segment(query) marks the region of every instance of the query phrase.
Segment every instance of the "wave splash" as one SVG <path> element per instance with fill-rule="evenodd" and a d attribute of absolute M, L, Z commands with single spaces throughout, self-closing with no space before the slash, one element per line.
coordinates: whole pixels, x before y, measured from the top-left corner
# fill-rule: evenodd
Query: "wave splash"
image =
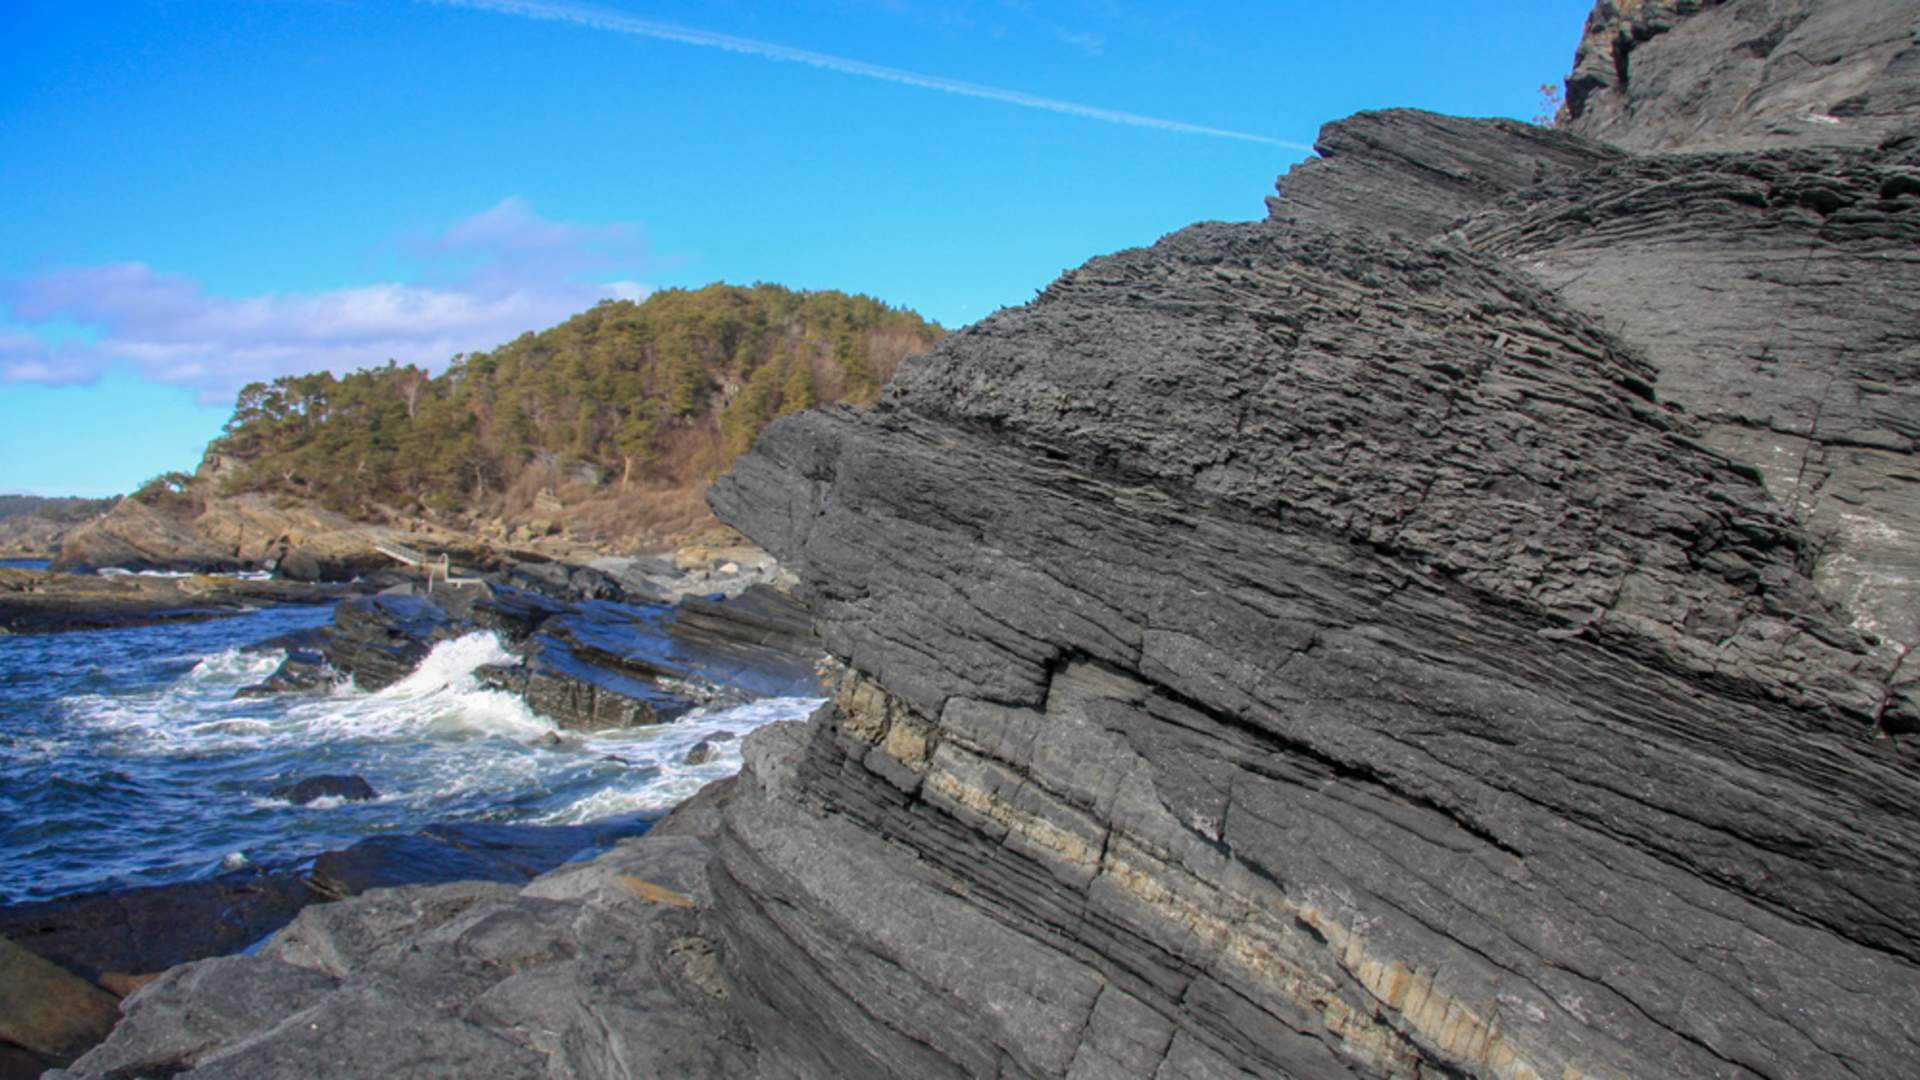
<path fill-rule="evenodd" d="M 249 651 L 243 643 L 286 630 L 285 617 L 264 613 L 227 621 L 226 640 L 182 640 L 154 627 L 116 640 L 120 653 L 91 672 L 78 672 L 43 699 L 25 702 L 24 721 L 0 746 L 6 822 L 0 822 L 0 895 L 10 900 L 39 899 L 109 883 L 132 885 L 200 876 L 238 865 L 285 865 L 375 833 L 414 830 L 439 820 L 579 824 L 609 817 L 663 813 L 711 781 L 738 771 L 740 737 L 767 722 L 803 718 L 820 699 L 768 699 L 733 708 L 696 711 L 671 724 L 593 733 L 563 732 L 512 695 L 485 688 L 474 675 L 484 665 L 515 662 L 493 633 L 476 633 L 438 643 L 412 676 L 375 693 L 342 683 L 326 694 L 253 697 L 238 692 L 270 676 L 284 654 Z M 274 788 L 320 774 L 358 774 L 380 793 L 375 800 L 294 805 L 271 795 Z M 684 763 L 690 748 L 716 734 L 717 757 L 698 766 Z"/>

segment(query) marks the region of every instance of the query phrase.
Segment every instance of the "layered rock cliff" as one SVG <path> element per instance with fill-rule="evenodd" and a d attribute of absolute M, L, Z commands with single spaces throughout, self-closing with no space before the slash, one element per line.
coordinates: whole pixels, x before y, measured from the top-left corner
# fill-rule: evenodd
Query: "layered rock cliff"
<path fill-rule="evenodd" d="M 257 955 L 177 970 L 130 1000 L 130 1021 L 75 1071 L 91 1077 L 163 1069 L 210 1077 L 454 1071 L 508 1076 L 1324 1077 L 1903 1077 L 1920 1054 L 1920 934 L 1908 916 L 1920 898 L 1920 673 L 1912 663 L 1919 211 L 1914 110 L 1874 112 L 1890 136 L 1861 143 L 1707 71 L 1696 113 L 1769 124 L 1768 147 L 1642 156 L 1637 147 L 1697 145 L 1624 106 L 1603 130 L 1593 87 L 1571 132 L 1391 111 L 1332 124 L 1259 223 L 1202 225 L 1073 270 L 1033 302 L 953 336 L 902 373 L 876 410 L 805 413 L 777 423 L 712 495 L 715 510 L 797 573 L 825 643 L 850 666 L 837 698 L 811 720 L 756 733 L 740 778 L 702 793 L 646 838 L 517 890 L 485 885 L 398 891 L 309 911 Z M 1713 49 L 1728 20 L 1762 18 L 1781 5 L 1740 0 L 1720 5 L 1600 4 L 1593 26 L 1633 10 L 1672 9 L 1631 55 Z M 1800 26 L 1875 26 L 1920 4 L 1824 4 Z M 1902 67 L 1890 61 L 1852 93 L 1897 104 Z M 1797 67 L 1742 70 L 1797 109 Z"/>
<path fill-rule="evenodd" d="M 1567 117 L 1577 132 L 1637 150 L 1742 148 L 1808 144 L 1871 146 L 1910 130 L 1913 113 L 1920 105 L 1920 20 L 1911 6 L 1898 0 L 1599 0 L 1589 19 L 1566 86 Z"/>

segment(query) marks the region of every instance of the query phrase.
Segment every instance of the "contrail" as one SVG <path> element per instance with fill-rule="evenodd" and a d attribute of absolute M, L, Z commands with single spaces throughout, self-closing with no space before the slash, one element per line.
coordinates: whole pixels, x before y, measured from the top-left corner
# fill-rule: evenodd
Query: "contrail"
<path fill-rule="evenodd" d="M 587 8 L 532 0 L 418 0 L 424 2 L 558 22 L 807 65 L 836 72 L 1111 123 L 1245 141 L 1312 153 L 1312 146 L 1261 135 L 1136 114 L 922 74 L 813 51 Z"/>

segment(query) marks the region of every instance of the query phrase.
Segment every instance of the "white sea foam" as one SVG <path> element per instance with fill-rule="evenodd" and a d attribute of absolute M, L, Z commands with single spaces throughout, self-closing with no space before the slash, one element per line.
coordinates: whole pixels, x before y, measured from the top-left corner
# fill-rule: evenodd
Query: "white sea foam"
<path fill-rule="evenodd" d="M 181 653 L 195 638 L 155 630 L 147 651 L 114 656 L 85 654 L 81 662 L 99 664 L 96 675 L 76 674 L 69 692 L 50 701 L 49 726 L 10 734 L 5 757 L 15 767 L 126 799 L 161 798 L 164 813 L 133 816 L 101 856 L 99 876 L 162 866 L 212 873 L 245 859 L 269 866 L 327 847 L 342 847 L 367 834 L 452 819 L 568 824 L 665 810 L 741 766 L 740 737 L 767 722 L 802 718 L 820 703 L 815 699 L 771 699 L 727 709 L 698 710 L 670 724 L 566 736 L 552 745 L 553 723 L 532 714 L 517 696 L 486 689 L 473 675 L 484 664 L 517 662 L 492 634 L 475 634 L 437 644 L 413 675 L 372 693 L 344 684 L 313 695 L 237 696 L 237 691 L 268 678 L 283 655 L 212 646 L 197 658 Z M 321 774 L 361 775 L 380 793 L 368 802 L 324 799 L 298 807 L 264 793 L 278 786 Z M 712 762 L 686 765 L 687 751 L 714 733 L 727 733 Z M 31 812 L 57 816 L 68 803 L 48 801 Z M 278 617 L 265 624 L 279 631 L 289 621 Z"/>
<path fill-rule="evenodd" d="M 488 663 L 515 663 L 513 655 L 503 648 L 493 632 L 478 632 L 436 644 L 412 674 L 378 693 L 388 699 L 417 699 L 458 685 L 471 685 L 473 671 Z"/>
<path fill-rule="evenodd" d="M 140 577 L 177 579 L 197 576 L 226 578 L 247 581 L 258 581 L 271 580 L 273 576 L 270 571 L 252 571 L 197 573 L 189 571 L 131 570 L 120 567 L 104 567 L 94 570 L 95 575 L 101 577 Z"/>
<path fill-rule="evenodd" d="M 285 653 L 278 650 L 250 652 L 234 646 L 202 658 L 185 677 L 187 682 L 195 684 L 210 684 L 233 683 L 241 685 L 253 685 L 271 675 L 285 659 Z"/>
<path fill-rule="evenodd" d="M 352 690 L 298 710 L 321 725 L 365 735 L 387 734 L 444 735 L 497 735 L 518 739 L 534 739 L 555 729 L 551 723 L 534 715 L 518 697 L 483 688 L 474 677 L 475 670 L 488 664 L 517 662 L 492 632 L 480 632 L 436 644 L 412 675 L 371 695 Z"/>
<path fill-rule="evenodd" d="M 597 734 L 581 741 L 580 749 L 621 759 L 646 778 L 632 785 L 615 781 L 535 820 L 545 823 L 576 824 L 630 813 L 666 811 L 691 796 L 707 783 L 736 773 L 742 765 L 741 746 L 743 736 L 766 723 L 803 719 L 822 703 L 820 698 L 770 698 L 730 708 L 695 711 L 669 724 Z M 691 766 L 684 761 L 690 749 L 719 732 L 733 737 L 712 743 L 718 753 L 706 763 Z"/>

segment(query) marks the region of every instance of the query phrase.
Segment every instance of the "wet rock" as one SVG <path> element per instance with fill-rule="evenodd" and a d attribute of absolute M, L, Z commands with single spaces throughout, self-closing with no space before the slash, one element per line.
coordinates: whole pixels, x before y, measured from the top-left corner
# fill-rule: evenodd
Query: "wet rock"
<path fill-rule="evenodd" d="M 733 738 L 733 732 L 712 732 L 707 737 L 693 745 L 693 749 L 689 749 L 685 758 L 686 765 L 704 765 L 720 756 L 720 744 Z"/>
<path fill-rule="evenodd" d="M 209 880 L 84 894 L 0 908 L 0 933 L 82 977 L 93 981 L 110 972 L 145 973 L 161 971 L 192 960 L 240 951 L 287 923 L 311 898 L 297 874 L 245 871 Z"/>
<path fill-rule="evenodd" d="M 288 693 L 309 693 L 329 689 L 335 681 L 336 673 L 322 651 L 315 650 L 296 649 L 288 651 L 281 663 L 269 677 L 261 682 L 236 691 L 236 697 L 257 697 Z"/>
<path fill-rule="evenodd" d="M 618 600 L 626 598 L 626 591 L 619 580 L 594 568 L 551 561 L 538 563 L 522 560 L 511 565 L 501 576 L 504 584 L 533 591 L 552 598 L 565 601 L 594 600 Z"/>
<path fill-rule="evenodd" d="M 682 695 L 663 689 L 649 678 L 580 661 L 563 642 L 550 639 L 536 643 L 522 662 L 515 665 L 487 665 L 474 672 L 482 686 L 520 696 L 535 713 L 566 729 L 588 731 L 656 724 L 671 721 L 691 710 L 695 703 Z"/>
<path fill-rule="evenodd" d="M 589 598 L 564 599 L 498 582 L 417 593 L 407 589 L 344 602 L 336 608 L 334 624 L 325 630 L 325 659 L 364 689 L 381 689 L 411 674 L 435 643 L 478 630 L 491 630 L 520 656 L 518 663 L 485 665 L 473 674 L 484 686 L 521 696 L 534 711 L 569 729 L 590 730 L 668 722 L 700 705 L 737 702 L 763 696 L 818 694 L 818 648 L 805 610 L 791 599 L 760 586 L 729 600 L 684 601 L 680 606 Z M 573 569 L 555 571 L 573 581 Z"/>
<path fill-rule="evenodd" d="M 791 599 L 758 586 L 729 601 L 684 600 L 676 606 L 591 600 L 560 606 L 503 588 L 474 609 L 494 624 L 520 627 L 521 664 L 488 667 L 476 673 L 484 685 L 521 695 L 533 710 L 566 728 L 585 730 L 672 721 L 698 705 L 723 704 L 767 696 L 801 696 L 819 692 L 814 664 L 819 649 L 804 608 Z"/>
<path fill-rule="evenodd" d="M 7 939 L 0 937 L 0 1043 L 9 1043 L 48 1063 L 65 1065 L 105 1039 L 120 1016 L 115 997 Z"/>
<path fill-rule="evenodd" d="M 344 850 L 324 853 L 315 860 L 308 885 L 318 897 L 334 901 L 372 889 L 466 881 L 483 881 L 521 884 L 582 854 L 604 848 L 621 838 L 643 834 L 652 821 L 646 817 L 626 817 L 580 826 L 548 826 L 459 823 L 436 824 L 412 834 L 372 836 Z"/>
<path fill-rule="evenodd" d="M 409 676 L 438 642 L 458 635 L 460 630 L 444 609 L 423 597 L 385 593 L 341 602 L 335 609 L 333 622 L 327 629 L 326 660 L 338 670 L 349 673 L 362 690 L 379 690 Z"/>
<path fill-rule="evenodd" d="M 365 801 L 377 798 L 377 792 L 364 778 L 356 775 L 320 775 L 301 779 L 295 783 L 274 787 L 269 793 L 272 797 L 284 799 L 295 805 L 305 805 L 323 798 L 334 798 L 350 801 Z"/>

